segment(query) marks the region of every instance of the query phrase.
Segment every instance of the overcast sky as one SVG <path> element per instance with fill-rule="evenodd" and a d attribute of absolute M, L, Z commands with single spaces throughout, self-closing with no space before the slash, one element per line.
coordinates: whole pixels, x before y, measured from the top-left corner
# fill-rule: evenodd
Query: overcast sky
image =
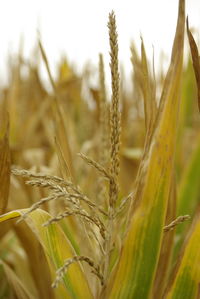
<path fill-rule="evenodd" d="M 119 38 L 119 51 L 120 59 L 124 64 L 127 70 L 131 69 L 130 62 L 130 41 L 133 40 L 139 45 L 141 33 L 143 37 L 150 56 L 152 52 L 152 44 L 154 47 L 157 62 L 161 48 L 169 56 L 172 45 L 175 30 L 178 4 L 178 0 L 101 0 L 39 0 L 7 0 L 1 1 L 0 18 L 0 66 L 1 70 L 0 77 L 1 79 L 4 69 L 7 52 L 16 53 L 19 45 L 20 36 L 23 34 L 25 43 L 24 48 L 24 52 L 27 58 L 30 54 L 37 37 L 37 28 L 40 28 L 43 43 L 53 69 L 61 54 L 65 52 L 70 61 L 75 62 L 78 67 L 82 67 L 88 59 L 94 64 L 98 64 L 98 53 L 102 52 L 105 56 L 106 61 L 108 61 L 108 37 L 107 22 L 109 12 L 113 9 L 116 14 Z M 186 0 L 186 12 L 189 17 L 190 25 L 196 28 L 200 31 L 200 0 Z"/>

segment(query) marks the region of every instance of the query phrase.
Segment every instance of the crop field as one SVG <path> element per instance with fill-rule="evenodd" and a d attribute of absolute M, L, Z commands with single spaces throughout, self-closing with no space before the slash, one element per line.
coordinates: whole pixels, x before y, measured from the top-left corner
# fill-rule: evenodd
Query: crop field
<path fill-rule="evenodd" d="M 192 21 L 185 11 L 185 0 L 179 0 L 178 12 L 170 63 L 167 71 L 155 72 L 154 59 L 147 57 L 145 43 L 141 36 L 141 46 L 138 50 L 133 42 L 130 46 L 130 64 L 132 64 L 131 89 L 126 91 L 126 82 L 119 64 L 117 16 L 112 10 L 107 19 L 110 50 L 111 87 L 106 83 L 104 55 L 99 53 L 98 78 L 97 88 L 91 85 L 92 70 L 88 69 L 78 74 L 68 60 L 62 57 L 57 68 L 57 75 L 53 77 L 48 58 L 48 50 L 39 38 L 35 52 L 35 60 L 24 59 L 22 52 L 8 64 L 9 83 L 0 89 L 0 299 L 91 299 L 162 299 L 200 299 L 200 66 L 198 42 L 192 29 Z M 44 66 L 49 79 L 48 89 L 40 74 L 40 63 Z"/>

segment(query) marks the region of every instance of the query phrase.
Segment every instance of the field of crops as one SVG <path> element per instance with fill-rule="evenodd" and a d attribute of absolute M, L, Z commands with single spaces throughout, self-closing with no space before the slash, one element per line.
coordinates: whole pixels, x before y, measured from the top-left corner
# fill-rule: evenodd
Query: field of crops
<path fill-rule="evenodd" d="M 111 96 L 105 78 L 104 55 L 99 53 L 98 88 L 91 87 L 92 70 L 88 69 L 78 74 L 67 59 L 62 58 L 57 68 L 57 76 L 53 77 L 48 60 L 48 51 L 39 39 L 34 55 L 36 59 L 27 61 L 20 52 L 17 58 L 9 60 L 9 84 L 0 90 L 0 298 L 37 299 L 65 298 L 130 299 L 160 298 L 187 299 L 200 298 L 200 113 L 200 65 L 197 41 L 193 38 L 192 20 L 186 19 L 185 0 L 180 0 L 175 35 L 169 68 L 166 72 L 155 73 L 154 62 L 147 57 L 144 42 L 142 38 L 140 51 L 131 43 L 130 55 L 133 71 L 129 84 L 133 87 L 128 91 L 119 67 L 118 52 L 117 18 L 113 10 L 108 16 L 108 27 L 110 50 Z M 46 88 L 39 71 L 41 62 L 45 66 L 51 88 Z"/>

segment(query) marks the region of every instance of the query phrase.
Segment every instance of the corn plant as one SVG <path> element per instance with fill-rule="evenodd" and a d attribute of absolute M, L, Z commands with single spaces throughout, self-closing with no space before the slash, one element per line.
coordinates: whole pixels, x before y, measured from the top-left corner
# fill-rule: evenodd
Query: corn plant
<path fill-rule="evenodd" d="M 143 38 L 140 55 L 134 44 L 131 45 L 131 60 L 133 67 L 133 90 L 131 94 L 124 90 L 119 70 L 118 47 L 118 38 L 115 13 L 110 12 L 108 23 L 110 50 L 111 90 L 111 101 L 107 92 L 104 68 L 104 56 L 99 54 L 99 84 L 97 88 L 92 87 L 89 78 L 94 73 L 87 68 L 81 76 L 75 72 L 66 59 L 62 59 L 58 69 L 58 76 L 55 80 L 51 73 L 47 56 L 40 40 L 36 52 L 41 55 L 46 68 L 51 86 L 51 90 L 47 92 L 40 78 L 38 62 L 25 61 L 21 52 L 15 62 L 11 61 L 10 66 L 11 79 L 8 87 L 2 90 L 0 105 L 1 118 L 0 137 L 0 220 L 1 224 L 0 237 L 0 298 L 119 298 L 123 299 L 130 298 L 200 298 L 200 224 L 199 211 L 200 145 L 198 104 L 200 108 L 200 67 L 198 49 L 194 38 L 185 19 L 185 0 L 179 0 L 177 25 L 169 67 L 166 74 L 156 75 L 147 57 Z M 185 22 L 192 60 L 188 58 L 183 66 Z M 87 85 L 90 101 L 81 91 L 83 85 Z M 21 76 L 21 68 L 27 68 L 29 74 L 25 77 Z"/>

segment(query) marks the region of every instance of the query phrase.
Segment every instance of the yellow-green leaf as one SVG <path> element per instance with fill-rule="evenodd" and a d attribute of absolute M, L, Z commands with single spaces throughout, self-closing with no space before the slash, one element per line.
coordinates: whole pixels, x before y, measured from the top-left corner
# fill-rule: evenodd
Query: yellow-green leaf
<path fill-rule="evenodd" d="M 39 296 L 42 298 L 48 297 L 49 299 L 53 299 L 55 298 L 54 293 L 54 291 L 51 286 L 51 276 L 50 269 L 48 265 L 46 257 L 41 245 L 38 241 L 34 234 L 31 230 L 26 224 L 26 223 L 23 222 L 13 226 L 14 230 L 15 230 L 16 234 L 20 241 L 22 246 L 27 254 L 30 270 L 34 280 Z"/>
<path fill-rule="evenodd" d="M 174 280 L 170 289 L 167 294 L 166 299 L 171 299 L 169 298 L 178 299 L 188 299 L 199 298 L 200 295 L 199 291 L 200 275 L 200 221 L 199 218 L 193 229 L 190 237 L 186 245 L 180 265 L 178 269 Z"/>
<path fill-rule="evenodd" d="M 193 215 L 195 210 L 198 205 L 200 193 L 199 187 L 200 183 L 200 135 L 196 143 L 194 150 L 189 161 L 187 166 L 186 164 L 185 170 L 182 175 L 182 177 L 179 188 L 179 192 L 177 203 L 177 215 L 183 215 L 188 214 L 191 216 Z M 184 233 L 188 227 L 189 223 L 186 222 L 181 225 L 177 227 L 176 234 L 176 244 L 174 250 L 174 256 L 176 257 L 183 242 L 184 237 Z"/>
<path fill-rule="evenodd" d="M 177 211 L 178 215 L 191 214 L 194 210 L 197 205 L 199 196 L 200 194 L 199 186 L 200 170 L 200 134 L 198 138 L 197 138 L 195 146 L 188 163 L 182 176 L 182 177 L 179 188 L 178 204 Z"/>
<path fill-rule="evenodd" d="M 43 223 L 47 222 L 51 217 L 48 213 L 44 211 L 39 209 L 29 214 L 25 220 L 27 224 L 35 234 L 41 244 L 48 259 L 53 265 L 56 270 L 62 266 L 63 266 L 65 260 L 72 257 L 76 255 L 74 250 L 70 243 L 61 229 L 57 224 L 52 224 L 46 227 L 43 226 Z M 87 280 L 80 264 L 77 263 L 70 266 L 69 269 L 62 279 L 66 288 L 65 298 L 93 298 L 92 294 L 89 287 Z M 0 222 L 16 217 L 20 217 L 26 210 L 17 210 L 0 216 Z"/>
<path fill-rule="evenodd" d="M 155 277 L 153 292 L 153 296 L 158 299 L 162 298 L 163 292 L 165 289 L 168 279 L 169 275 L 170 265 L 172 253 L 174 237 L 174 231 L 170 231 L 170 232 L 165 233 L 162 240 L 162 244 L 160 252 L 159 260 Z M 166 225 L 172 222 L 176 217 L 176 196 L 175 183 L 175 179 L 173 175 L 169 199 L 168 201 L 168 205 L 167 210 L 166 219 L 165 223 Z"/>
<path fill-rule="evenodd" d="M 20 280 L 15 273 L 6 263 L 1 260 L 0 261 L 0 265 L 2 265 L 6 276 L 10 286 L 14 293 L 17 299 L 33 299 L 36 298 L 32 296 Z"/>

